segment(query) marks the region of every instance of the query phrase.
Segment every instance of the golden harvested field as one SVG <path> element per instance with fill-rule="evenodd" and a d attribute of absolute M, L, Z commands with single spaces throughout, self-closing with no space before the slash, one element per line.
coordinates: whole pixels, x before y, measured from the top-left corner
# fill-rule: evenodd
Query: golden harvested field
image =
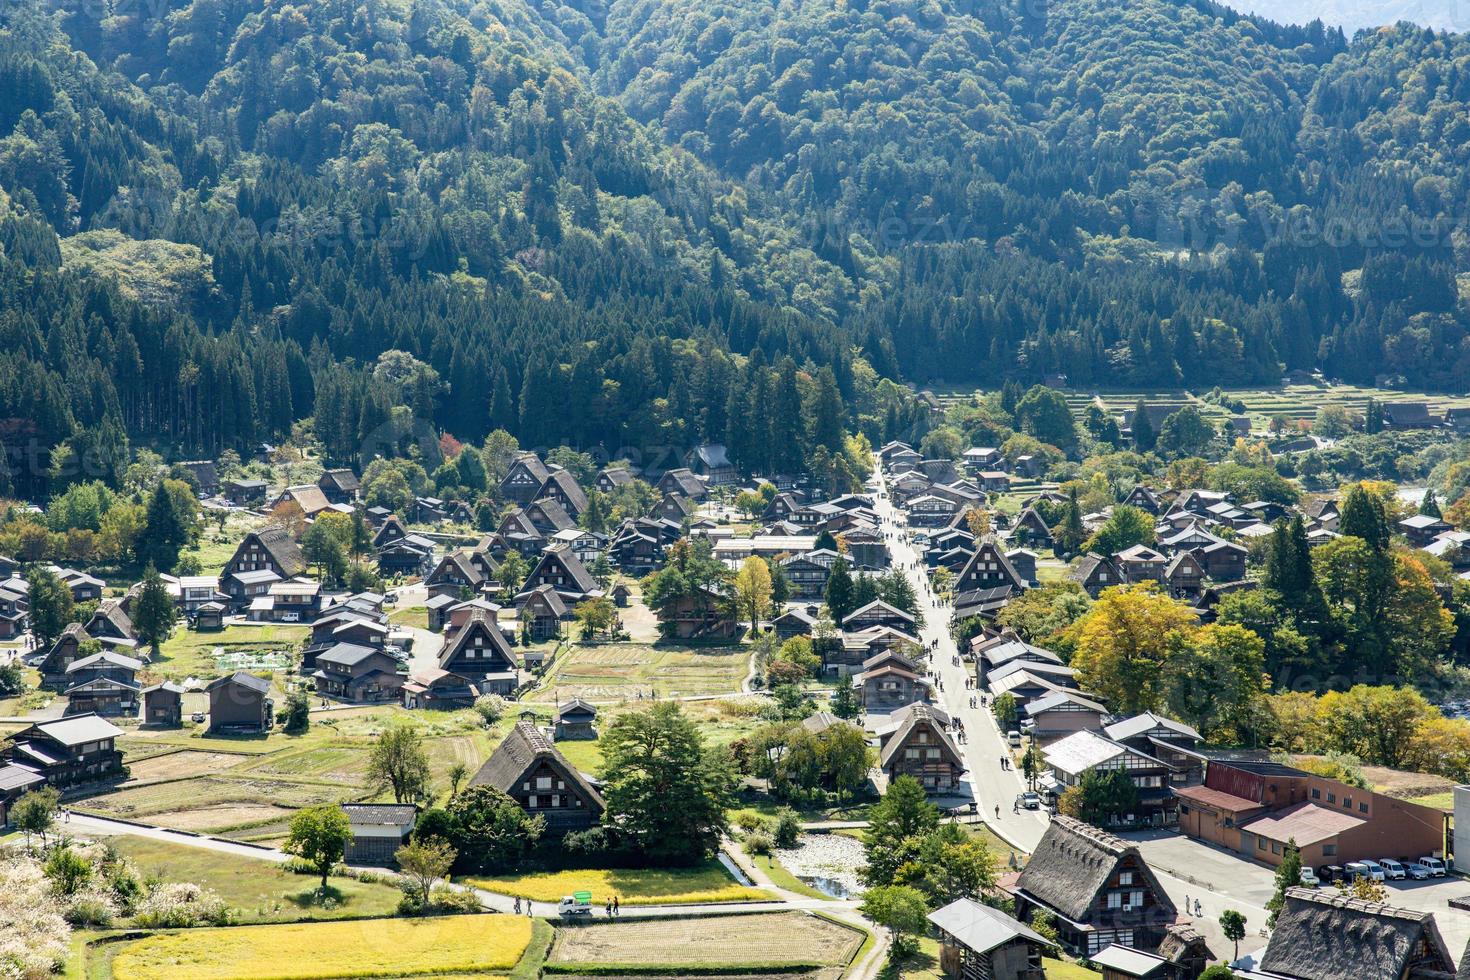
<path fill-rule="evenodd" d="M 223 753 L 184 750 L 151 756 L 141 760 L 128 762 L 132 781 L 146 781 L 207 775 L 234 768 L 248 761 L 248 756 Z"/>
<path fill-rule="evenodd" d="M 131 944 L 113 959 L 114 980 L 148 980 L 172 975 L 193 980 L 324 980 L 351 977 L 406 977 L 425 974 L 503 972 L 515 964 L 531 939 L 531 922 L 528 918 L 499 915 L 478 915 L 412 919 L 371 919 L 340 922 L 197 929 L 153 935 Z"/>
<path fill-rule="evenodd" d="M 814 967 L 846 964 L 863 940 L 863 934 L 802 912 L 777 913 L 669 920 L 626 920 L 622 922 L 599 922 L 558 931 L 548 961 L 554 963 L 644 966 L 728 967 L 809 965 Z"/>
<path fill-rule="evenodd" d="M 671 903 L 708 904 L 767 900 L 771 897 L 767 892 L 737 884 L 717 861 L 712 861 L 700 867 L 681 869 L 598 869 L 464 879 L 468 883 L 487 890 L 542 902 L 554 902 L 577 891 L 591 891 L 594 904 L 601 904 L 617 896 L 621 905 L 646 905 Z"/>

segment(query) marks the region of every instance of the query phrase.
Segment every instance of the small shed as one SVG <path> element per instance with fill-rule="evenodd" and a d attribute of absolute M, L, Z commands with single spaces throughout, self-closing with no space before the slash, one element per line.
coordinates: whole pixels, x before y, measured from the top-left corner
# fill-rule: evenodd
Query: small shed
<path fill-rule="evenodd" d="M 210 731 L 228 731 L 242 733 L 266 733 L 272 726 L 273 701 L 269 696 L 270 682 L 245 671 L 239 671 L 212 681 L 205 688 L 209 698 L 210 718 Z"/>
<path fill-rule="evenodd" d="M 142 692 L 142 712 L 141 721 L 143 725 L 166 727 L 179 727 L 182 723 L 183 710 L 182 703 L 183 687 L 171 682 L 165 682 L 146 688 Z"/>
<path fill-rule="evenodd" d="M 1024 924 L 996 909 L 967 898 L 961 898 L 927 916 L 940 934 L 940 964 L 945 976 L 959 980 L 982 977 L 992 980 L 1035 980 L 1043 976 L 1042 954 L 1055 949 L 1055 945 Z"/>
<path fill-rule="evenodd" d="M 408 841 L 416 822 L 417 808 L 411 804 L 375 804 L 345 803 L 340 806 L 348 818 L 351 829 L 351 837 L 345 848 L 344 859 L 347 864 L 392 865 L 397 850 Z"/>
<path fill-rule="evenodd" d="M 598 736 L 595 725 L 597 714 L 596 707 L 580 698 L 575 698 L 559 706 L 555 722 L 555 739 L 559 741 L 564 740 L 595 740 Z"/>
<path fill-rule="evenodd" d="M 629 604 L 631 597 L 631 590 L 626 583 L 619 583 L 612 588 L 611 597 L 615 605 L 620 608 L 626 608 Z"/>
<path fill-rule="evenodd" d="M 211 601 L 200 605 L 196 611 L 194 619 L 194 627 L 196 631 L 217 631 L 224 629 L 224 619 L 226 608 L 222 603 Z"/>

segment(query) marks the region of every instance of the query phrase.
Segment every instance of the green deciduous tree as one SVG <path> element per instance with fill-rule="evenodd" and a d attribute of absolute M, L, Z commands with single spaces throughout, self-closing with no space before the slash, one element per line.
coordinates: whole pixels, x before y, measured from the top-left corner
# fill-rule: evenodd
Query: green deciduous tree
<path fill-rule="evenodd" d="M 283 850 L 301 859 L 320 876 L 321 888 L 325 889 L 331 869 L 340 861 L 351 838 L 351 827 L 345 812 L 338 806 L 329 804 L 304 808 L 296 813 L 290 823 L 287 839 L 282 846 Z"/>
<path fill-rule="evenodd" d="M 380 733 L 370 752 L 366 773 L 367 777 L 380 787 L 391 788 L 396 803 L 407 803 L 427 799 L 430 795 L 430 771 L 428 758 L 418 731 L 410 725 L 390 725 Z"/>

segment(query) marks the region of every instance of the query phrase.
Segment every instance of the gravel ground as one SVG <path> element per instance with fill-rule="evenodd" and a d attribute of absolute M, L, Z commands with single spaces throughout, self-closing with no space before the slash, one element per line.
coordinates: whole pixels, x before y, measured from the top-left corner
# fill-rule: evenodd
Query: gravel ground
<path fill-rule="evenodd" d="M 852 894 L 860 894 L 863 888 L 858 874 L 866 863 L 862 843 L 852 838 L 835 834 L 802 834 L 797 848 L 791 849 L 779 849 L 773 852 L 782 865 L 798 878 L 826 878 L 838 882 Z"/>

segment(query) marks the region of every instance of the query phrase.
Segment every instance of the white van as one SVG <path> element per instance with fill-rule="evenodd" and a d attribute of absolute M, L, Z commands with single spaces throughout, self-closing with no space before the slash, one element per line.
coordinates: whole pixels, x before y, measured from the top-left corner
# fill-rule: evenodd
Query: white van
<path fill-rule="evenodd" d="M 1022 745 L 1022 738 L 1021 733 L 1017 730 L 1011 730 L 1006 734 L 1007 742 L 1010 747 L 1019 749 Z"/>
<path fill-rule="evenodd" d="M 1406 867 L 1401 863 L 1393 859 L 1383 858 L 1376 862 L 1383 870 L 1386 880 L 1399 880 L 1406 879 L 1408 873 Z"/>
<path fill-rule="evenodd" d="M 1417 863 L 1427 868 L 1433 877 L 1444 877 L 1448 871 L 1446 865 L 1442 860 L 1438 858 L 1426 856 L 1418 859 Z"/>

